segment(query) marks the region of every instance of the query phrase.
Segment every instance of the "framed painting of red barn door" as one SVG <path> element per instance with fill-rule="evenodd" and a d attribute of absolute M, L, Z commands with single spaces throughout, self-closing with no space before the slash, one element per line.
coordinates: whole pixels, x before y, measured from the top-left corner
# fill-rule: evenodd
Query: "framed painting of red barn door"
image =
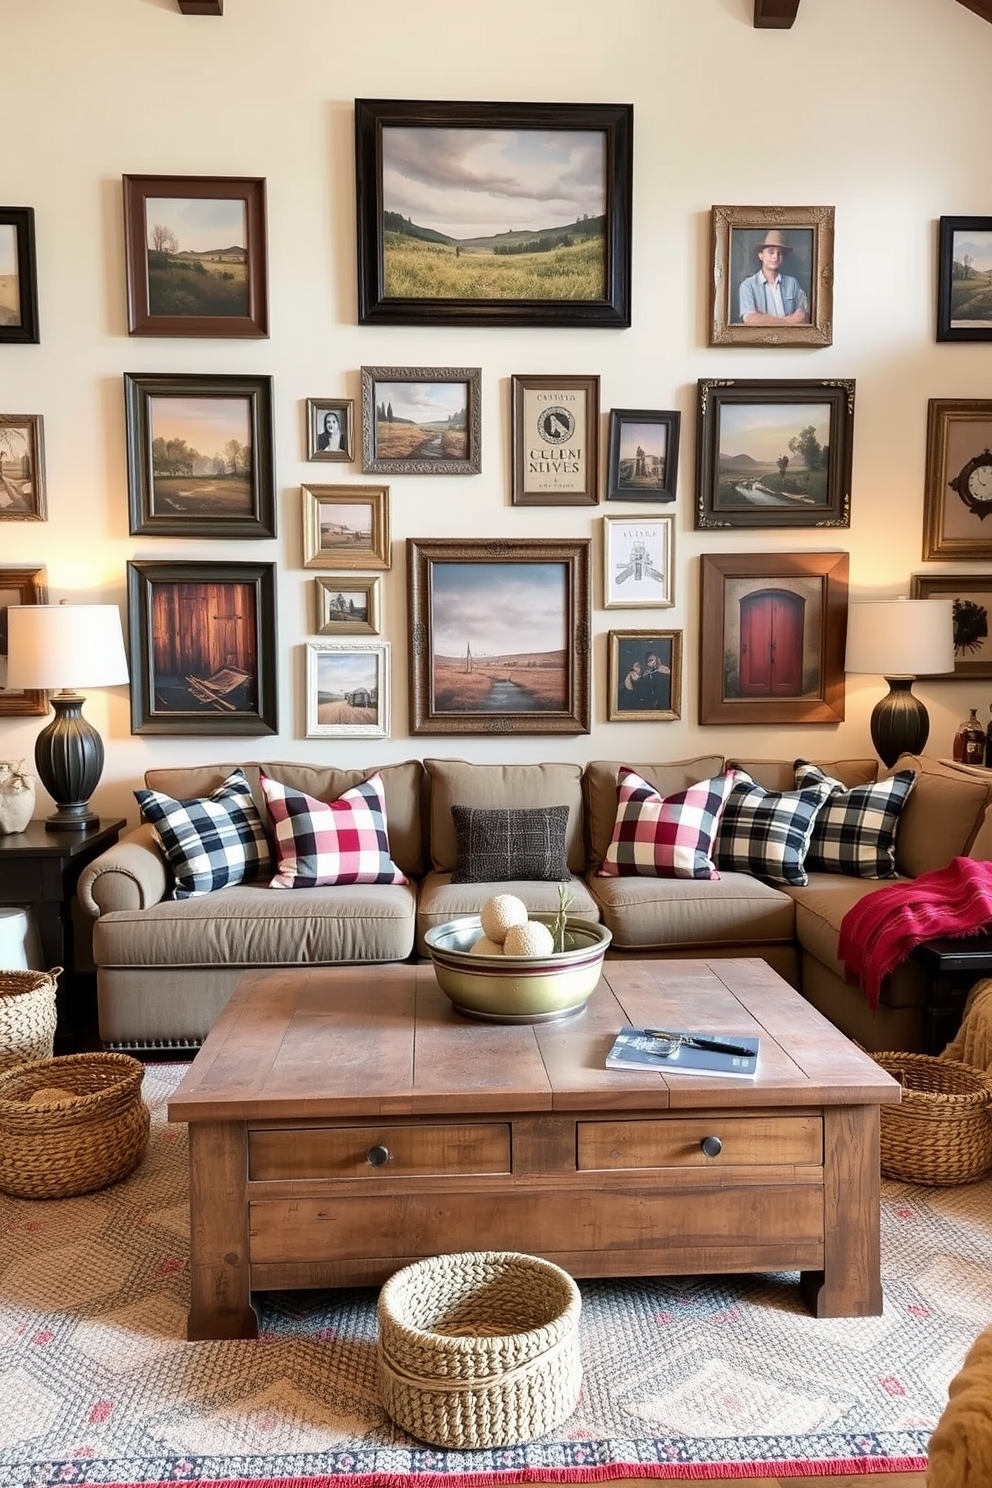
<path fill-rule="evenodd" d="M 699 698 L 700 724 L 838 723 L 845 718 L 844 656 L 848 592 L 848 553 L 827 551 L 766 554 L 720 554 L 701 557 L 701 640 Z"/>
<path fill-rule="evenodd" d="M 271 563 L 132 561 L 127 567 L 130 650 L 132 733 L 151 734 L 235 736 L 271 734 L 277 732 L 275 612 L 275 565 Z"/>

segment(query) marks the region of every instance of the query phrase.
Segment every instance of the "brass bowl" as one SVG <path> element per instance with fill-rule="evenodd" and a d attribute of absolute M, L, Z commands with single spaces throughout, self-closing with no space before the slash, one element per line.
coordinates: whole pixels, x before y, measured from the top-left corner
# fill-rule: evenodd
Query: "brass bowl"
<path fill-rule="evenodd" d="M 578 918 L 566 917 L 566 950 L 546 956 L 529 957 L 471 954 L 469 949 L 482 934 L 481 918 L 477 915 L 461 917 L 430 929 L 425 935 L 439 985 L 458 1010 L 472 1017 L 501 1022 L 535 1023 L 565 1018 L 580 1012 L 600 980 L 603 958 L 613 936 L 605 926 Z M 553 927 L 555 914 L 531 914 L 529 918 Z"/>

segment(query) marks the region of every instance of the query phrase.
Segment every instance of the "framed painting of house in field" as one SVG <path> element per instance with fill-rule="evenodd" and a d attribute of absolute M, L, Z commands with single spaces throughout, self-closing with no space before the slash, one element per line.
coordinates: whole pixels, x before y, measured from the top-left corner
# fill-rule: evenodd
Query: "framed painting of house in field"
<path fill-rule="evenodd" d="M 34 208 L 0 207 L 0 343 L 36 343 L 40 341 L 34 220 Z"/>
<path fill-rule="evenodd" d="M 327 569 L 389 569 L 391 561 L 389 527 L 388 486 L 354 485 L 303 485 L 302 489 L 303 557 L 304 567 Z"/>
<path fill-rule="evenodd" d="M 849 527 L 855 382 L 848 379 L 795 379 L 783 381 L 727 379 L 701 379 L 698 384 L 696 528 Z"/>
<path fill-rule="evenodd" d="M 630 325 L 631 232 L 633 111 L 631 105 L 422 101 L 358 99 L 355 108 L 360 323 L 622 327 Z"/>
<path fill-rule="evenodd" d="M 45 489 L 43 415 L 0 414 L 0 520 L 15 521 L 44 521 L 47 516 Z"/>
<path fill-rule="evenodd" d="M 275 563 L 144 561 L 127 562 L 132 733 L 143 734 L 234 736 L 274 734 L 277 726 Z"/>
<path fill-rule="evenodd" d="M 266 376 L 124 375 L 130 533 L 212 538 L 270 538 L 276 535 L 271 379 Z"/>
<path fill-rule="evenodd" d="M 123 182 L 128 328 L 131 335 L 260 338 L 268 336 L 265 183 L 263 178 L 124 175 Z"/>
<path fill-rule="evenodd" d="M 424 474 L 428 475 L 477 474 L 481 469 L 481 369 L 473 368 L 362 367 L 362 397 L 363 471 L 370 473 Z"/>
<path fill-rule="evenodd" d="M 411 649 L 410 664 L 411 732 L 415 734 L 578 734 L 590 731 L 591 600 L 588 539 L 522 539 L 495 540 L 409 539 L 407 543 Z"/>
<path fill-rule="evenodd" d="M 939 221 L 937 323 L 936 341 L 992 341 L 992 217 L 942 216 Z"/>
<path fill-rule="evenodd" d="M 356 642 L 352 643 L 310 642 L 306 646 L 306 738 L 331 737 L 384 738 L 389 736 L 389 645 L 383 642 Z"/>

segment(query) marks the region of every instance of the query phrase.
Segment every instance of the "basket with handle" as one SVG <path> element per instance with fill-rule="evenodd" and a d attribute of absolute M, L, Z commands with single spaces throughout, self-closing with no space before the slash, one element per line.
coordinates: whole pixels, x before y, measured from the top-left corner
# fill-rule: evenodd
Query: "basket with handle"
<path fill-rule="evenodd" d="M 47 972 L 19 970 L 0 970 L 0 1072 L 20 1064 L 52 1057 L 56 1024 L 56 985 L 63 968 L 56 967 Z"/>
<path fill-rule="evenodd" d="M 978 1180 L 992 1169 L 992 1079 L 985 1072 L 958 1061 L 914 1053 L 884 1052 L 870 1056 L 902 1085 L 901 1103 L 881 1107 L 881 1171 L 885 1177 L 932 1186 L 949 1186 Z"/>

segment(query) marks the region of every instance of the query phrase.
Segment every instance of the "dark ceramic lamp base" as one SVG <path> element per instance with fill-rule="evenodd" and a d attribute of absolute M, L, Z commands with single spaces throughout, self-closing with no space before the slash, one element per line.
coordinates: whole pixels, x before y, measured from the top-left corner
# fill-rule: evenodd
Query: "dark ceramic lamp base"
<path fill-rule="evenodd" d="M 57 804 L 57 810 L 45 820 L 47 830 L 84 830 L 99 821 L 97 815 L 90 809 L 89 802 L 102 774 L 104 762 L 104 747 L 98 732 L 80 714 L 84 697 L 74 693 L 55 693 L 49 698 L 56 716 L 38 735 L 35 750 L 35 761 L 38 778 Z"/>
<path fill-rule="evenodd" d="M 926 743 L 929 732 L 929 718 L 925 706 L 912 692 L 913 677 L 885 678 L 891 691 L 878 702 L 872 712 L 870 720 L 870 733 L 875 750 L 886 765 L 891 767 L 902 753 L 921 753 Z"/>

